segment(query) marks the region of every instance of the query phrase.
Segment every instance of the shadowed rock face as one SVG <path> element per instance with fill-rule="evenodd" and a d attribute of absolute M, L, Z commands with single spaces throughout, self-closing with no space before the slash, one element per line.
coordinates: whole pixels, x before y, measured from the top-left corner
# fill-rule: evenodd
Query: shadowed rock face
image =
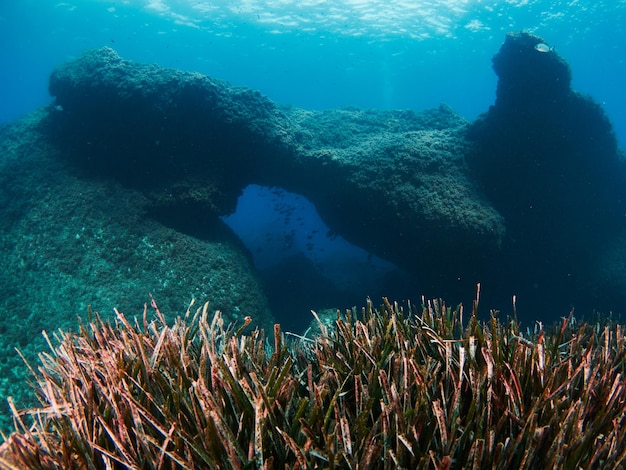
<path fill-rule="evenodd" d="M 507 281 L 498 288 L 507 293 L 516 292 L 527 298 L 545 299 L 551 297 L 560 297 L 562 313 L 566 313 L 568 305 L 600 307 L 599 299 L 590 294 L 595 275 L 592 267 L 603 246 L 622 229 L 624 216 L 623 186 L 624 182 L 624 161 L 618 149 L 611 125 L 600 106 L 570 88 L 571 73 L 567 64 L 553 49 L 543 53 L 535 47 L 544 40 L 524 32 L 507 35 L 505 42 L 493 59 L 493 67 L 499 77 L 496 103 L 470 126 L 468 136 L 476 145 L 467 160 L 488 198 L 507 222 L 507 235 L 503 241 L 501 257 L 510 265 L 500 278 Z"/>
<path fill-rule="evenodd" d="M 493 58 L 493 68 L 499 79 L 496 93 L 498 106 L 511 108 L 517 106 L 526 108 L 529 102 L 553 102 L 562 98 L 570 93 L 571 72 L 566 61 L 559 56 L 554 49 L 547 49 L 540 47 L 545 45 L 542 38 L 534 35 L 522 32 L 508 34 L 500 50 Z"/>
<path fill-rule="evenodd" d="M 283 152 L 289 149 L 286 119 L 269 100 L 252 90 L 231 87 L 224 83 L 202 75 L 124 61 L 109 47 L 83 54 L 78 60 L 59 67 L 51 76 L 49 90 L 64 111 L 52 114 L 50 124 L 54 136 L 80 168 L 94 175 L 113 177 L 130 186 L 140 189 L 151 198 L 156 208 L 183 204 L 200 207 L 213 214 L 232 213 L 240 190 L 270 157 L 266 152 Z"/>
<path fill-rule="evenodd" d="M 251 183 L 280 186 L 309 197 L 332 230 L 364 248 L 415 273 L 423 273 L 436 295 L 454 279 L 466 277 L 468 292 L 479 278 L 482 260 L 497 251 L 504 232 L 503 219 L 479 193 L 469 177 L 464 159 L 468 149 L 464 135 L 466 122 L 447 107 L 418 113 L 407 111 L 376 112 L 351 109 L 319 112 L 277 106 L 256 92 L 199 75 L 125 61 L 109 48 L 102 48 L 58 68 L 50 78 L 50 90 L 60 110 L 51 114 L 49 123 L 58 144 L 80 171 L 100 177 L 112 177 L 140 190 L 150 201 L 148 210 L 166 224 L 167 214 L 214 217 L 232 212 L 242 188 Z"/>

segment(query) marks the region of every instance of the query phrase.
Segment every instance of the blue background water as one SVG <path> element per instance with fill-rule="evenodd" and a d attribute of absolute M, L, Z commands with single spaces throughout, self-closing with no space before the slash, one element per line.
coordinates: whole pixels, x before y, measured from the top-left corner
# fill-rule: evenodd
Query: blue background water
<path fill-rule="evenodd" d="M 52 68 L 90 48 L 110 45 L 124 58 L 203 73 L 258 90 L 277 102 L 316 110 L 349 106 L 382 109 L 410 108 L 418 110 L 447 103 L 469 120 L 486 110 L 495 99 L 496 77 L 491 68 L 491 57 L 497 52 L 507 32 L 525 29 L 541 36 L 569 62 L 573 73 L 573 89 L 589 94 L 604 106 L 622 146 L 626 141 L 626 1 L 553 1 L 511 0 L 499 2 L 436 0 L 342 0 L 206 1 L 160 0 L 90 1 L 2 0 L 0 4 L 0 122 L 10 121 L 49 101 L 47 81 Z M 365 295 L 390 266 L 328 232 L 310 204 L 302 198 L 276 189 L 249 187 L 236 214 L 227 219 L 247 243 L 261 269 L 271 269 L 282 257 L 303 254 L 328 278 L 337 284 L 355 284 Z"/>

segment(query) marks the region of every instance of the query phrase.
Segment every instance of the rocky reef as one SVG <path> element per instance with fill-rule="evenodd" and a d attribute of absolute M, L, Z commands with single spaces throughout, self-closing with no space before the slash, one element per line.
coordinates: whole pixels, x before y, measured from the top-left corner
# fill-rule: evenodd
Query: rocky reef
<path fill-rule="evenodd" d="M 146 198 L 146 211 L 154 220 L 187 234 L 199 234 L 198 213 L 206 220 L 231 213 L 243 188 L 250 183 L 281 187 L 308 197 L 332 230 L 365 249 L 392 262 L 414 275 L 423 294 L 461 300 L 481 281 L 495 307 L 507 307 L 514 292 L 529 308 L 555 306 L 565 315 L 571 306 L 600 307 L 596 279 L 602 269 L 595 260 L 622 229 L 624 211 L 620 193 L 625 171 L 611 126 L 598 103 L 572 90 L 570 66 L 539 37 L 523 32 L 509 34 L 492 62 L 499 79 L 496 104 L 471 124 L 446 106 L 421 112 L 348 109 L 312 111 L 276 105 L 259 93 L 200 75 L 122 60 L 110 47 L 90 52 L 54 71 L 49 84 L 57 106 L 47 119 L 51 135 L 64 156 L 83 173 L 111 179 L 136 190 Z M 617 282 L 622 273 L 605 274 Z M 547 300 L 553 295 L 562 299 L 551 305 Z M 604 301 L 603 308 L 616 308 Z"/>
<path fill-rule="evenodd" d="M 2 265 L 0 277 L 0 397 L 4 404 L 0 409 L 0 429 L 5 431 L 10 424 L 5 398 L 11 395 L 19 406 L 25 406 L 33 399 L 31 390 L 23 385 L 28 370 L 14 348 L 19 348 L 32 364 L 36 364 L 38 353 L 47 349 L 41 331 L 48 331 L 51 338 L 58 328 L 76 330 L 78 316 L 88 320 L 90 307 L 105 319 L 114 317 L 113 308 L 140 317 L 151 292 L 170 316 L 185 311 L 193 297 L 197 302 L 210 301 L 211 308 L 223 310 L 228 320 L 242 322 L 246 315 L 253 315 L 255 324 L 270 329 L 273 321 L 266 299 L 249 257 L 238 239 L 219 219 L 208 221 L 197 215 L 197 224 L 203 228 L 203 237 L 194 237 L 165 226 L 147 216 L 145 195 L 110 178 L 85 178 L 78 175 L 74 166 L 69 166 L 52 141 L 47 124 L 49 109 L 43 109 L 0 129 L 0 206 Z"/>
<path fill-rule="evenodd" d="M 193 229 L 195 214 L 214 217 L 231 213 L 244 186 L 253 183 L 281 187 L 308 197 L 331 229 L 352 242 L 416 274 L 428 265 L 429 273 L 419 279 L 429 291 L 449 287 L 450 281 L 466 275 L 468 292 L 478 276 L 477 263 L 498 249 L 504 232 L 503 219 L 482 196 L 469 176 L 464 158 L 468 150 L 464 133 L 467 122 L 446 106 L 420 113 L 409 111 L 369 111 L 350 109 L 315 112 L 283 106 L 279 107 L 259 93 L 195 74 L 124 61 L 110 47 L 87 53 L 53 72 L 49 90 L 60 110 L 49 116 L 57 143 L 76 166 L 95 176 L 112 178 L 138 190 L 149 200 L 148 213 L 163 223 L 183 231 Z M 455 260 L 455 267 L 439 265 L 443 256 Z"/>
<path fill-rule="evenodd" d="M 572 306 L 589 314 L 591 308 L 620 309 L 626 302 L 626 244 L 624 234 L 624 159 L 601 106 L 570 88 L 571 73 L 566 62 L 539 37 L 523 33 L 509 34 L 493 62 L 499 79 L 496 103 L 472 124 L 446 106 L 420 112 L 349 109 L 312 111 L 275 104 L 258 92 L 201 75 L 124 60 L 111 48 L 90 51 L 55 70 L 50 79 L 51 104 L 20 121 L 0 129 L 0 211 L 5 266 L 0 281 L 4 357 L 15 343 L 28 348 L 38 331 L 68 324 L 90 304 L 103 311 L 118 306 L 129 313 L 138 312 L 150 291 L 157 297 L 163 311 L 182 311 L 191 297 L 209 301 L 231 321 L 251 314 L 259 325 L 267 326 L 274 320 L 246 249 L 218 218 L 232 212 L 243 189 L 251 183 L 284 188 L 309 198 L 332 231 L 409 272 L 417 280 L 415 296 L 442 297 L 454 302 L 473 298 L 476 283 L 482 283 L 483 305 L 506 309 L 515 293 L 526 318 L 553 319 L 566 314 Z M 10 378 L 18 368 L 9 363 L 0 375 Z"/>
<path fill-rule="evenodd" d="M 564 315 L 571 306 L 588 315 L 593 308 L 620 310 L 624 304 L 624 289 L 609 292 L 601 287 L 600 276 L 624 277 L 624 270 L 605 273 L 609 265 L 596 262 L 624 228 L 625 214 L 624 186 L 626 173 L 624 156 L 618 148 L 611 124 L 600 106 L 589 97 L 573 91 L 570 86 L 571 72 L 566 62 L 539 37 L 523 32 L 508 34 L 502 47 L 493 59 L 494 70 L 498 76 L 497 98 L 495 104 L 468 127 L 468 139 L 476 144 L 467 157 L 467 162 L 484 193 L 506 222 L 507 231 L 498 260 L 499 267 L 489 274 L 490 286 L 506 296 L 516 293 L 539 312 L 549 306 L 557 306 Z"/>

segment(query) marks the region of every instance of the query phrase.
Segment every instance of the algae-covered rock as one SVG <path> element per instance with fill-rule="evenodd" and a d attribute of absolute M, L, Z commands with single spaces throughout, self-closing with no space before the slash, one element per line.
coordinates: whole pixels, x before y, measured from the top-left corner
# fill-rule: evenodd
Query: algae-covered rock
<path fill-rule="evenodd" d="M 51 74 L 49 88 L 58 110 L 49 121 L 51 135 L 76 166 L 89 173 L 113 178 L 142 191 L 156 207 L 171 207 L 178 204 L 193 204 L 216 215 L 234 212 L 237 197 L 265 160 L 288 147 L 285 119 L 272 102 L 257 92 L 246 88 L 231 87 L 227 83 L 196 73 L 185 72 L 123 60 L 111 48 L 105 48 L 87 52 L 74 61 L 62 65 Z"/>
<path fill-rule="evenodd" d="M 0 241 L 5 257 L 0 277 L 2 349 L 7 358 L 3 378 L 25 372 L 12 348 L 19 345 L 29 357 L 43 346 L 40 331 L 73 326 L 77 315 L 87 314 L 88 306 L 106 317 L 116 308 L 129 314 L 141 314 L 151 292 L 165 314 L 183 312 L 191 300 L 210 301 L 212 309 L 222 309 L 229 322 L 250 315 L 256 324 L 267 327 L 272 323 L 265 296 L 244 247 L 218 217 L 231 213 L 244 186 L 253 183 L 281 186 L 309 197 L 334 231 L 416 274 L 431 265 L 421 278 L 442 290 L 459 272 L 476 274 L 475 256 L 496 251 L 504 230 L 501 218 L 470 182 L 463 158 L 466 149 L 461 132 L 466 123 L 448 107 L 422 113 L 346 110 L 315 112 L 278 106 L 257 92 L 197 74 L 126 61 L 108 47 L 87 53 L 52 72 L 49 89 L 55 100 L 51 105 L 0 131 L 0 214 L 3 230 Z M 434 263 L 443 254 L 459 257 L 455 266 Z M 0 393 L 22 396 L 8 381 Z M 317 299 L 311 308 L 325 305 L 333 299 Z M 281 286 L 272 286 L 272 292 L 280 297 Z M 311 285 L 312 297 L 321 292 Z"/>
<path fill-rule="evenodd" d="M 599 104 L 570 88 L 571 73 L 568 65 L 555 49 L 536 48 L 545 41 L 537 36 L 523 32 L 508 35 L 492 62 L 499 79 L 495 104 L 469 127 L 468 138 L 476 144 L 466 160 L 487 197 L 506 221 L 507 232 L 502 245 L 500 274 L 492 273 L 495 288 L 508 297 L 513 291 L 526 300 L 532 309 L 558 309 L 565 315 L 571 306 L 584 311 L 607 304 L 604 298 L 592 294 L 606 289 L 590 288 L 598 282 L 597 260 L 624 227 L 626 203 L 623 194 L 626 172 L 624 156 L 619 149 L 611 124 Z M 612 292 L 613 309 L 626 301 L 623 293 Z"/>
<path fill-rule="evenodd" d="M 503 220 L 469 180 L 463 156 L 467 151 L 463 132 L 466 122 L 447 107 L 420 113 L 408 111 L 385 112 L 348 109 L 320 112 L 277 106 L 259 93 L 200 75 L 122 60 L 111 48 L 92 51 L 59 68 L 51 75 L 50 90 L 61 110 L 51 115 L 50 124 L 58 144 L 81 171 L 111 177 L 141 191 L 163 223 L 174 225 L 167 217 L 191 206 L 213 216 L 230 214 L 243 187 L 252 183 L 279 186 L 309 197 L 332 230 L 368 250 L 416 274 L 423 265 L 440 266 L 422 280 L 426 289 L 439 293 L 453 279 L 468 279 L 467 288 L 478 280 L 483 260 L 496 252 L 504 232 Z M 435 262 L 443 257 L 455 260 L 455 265 Z"/>
<path fill-rule="evenodd" d="M 192 299 L 201 302 L 209 301 L 212 309 L 221 309 L 227 319 L 242 322 L 245 316 L 251 316 L 255 324 L 267 328 L 273 322 L 264 296 L 247 255 L 237 238 L 217 219 L 208 222 L 202 213 L 188 214 L 199 225 L 205 224 L 204 238 L 190 236 L 159 223 L 146 212 L 146 196 L 109 178 L 82 179 L 73 173 L 45 132 L 48 108 L 0 130 L 0 247 L 3 259 L 0 275 L 0 355 L 2 359 L 0 369 L 0 397 L 13 396 L 19 404 L 28 399 L 28 389 L 22 386 L 27 369 L 13 348 L 19 347 L 32 362 L 36 353 L 45 349 L 41 331 L 55 332 L 58 328 L 75 329 L 78 315 L 87 318 L 89 306 L 106 318 L 112 318 L 114 307 L 130 316 L 141 315 L 151 292 L 167 319 L 184 312 Z M 7 423 L 0 418 L 0 425 L 3 429 Z"/>
<path fill-rule="evenodd" d="M 564 316 L 571 307 L 613 306 L 626 303 L 621 235 L 624 229 L 624 162 L 609 121 L 598 104 L 570 89 L 571 73 L 566 62 L 537 35 L 509 34 L 493 62 L 499 78 L 496 104 L 471 124 L 445 106 L 420 112 L 348 109 L 313 111 L 277 105 L 258 92 L 201 75 L 123 60 L 110 48 L 89 51 L 54 71 L 49 81 L 53 104 L 0 131 L 0 215 L 3 229 L 0 241 L 4 256 L 0 285 L 1 354 L 8 358 L 0 375 L 11 378 L 24 372 L 12 350 L 14 344 L 32 352 L 40 330 L 71 326 L 88 305 L 107 315 L 116 307 L 128 313 L 140 313 L 151 292 L 164 312 L 181 313 L 192 298 L 211 301 L 211 309 L 222 309 L 227 319 L 241 321 L 249 314 L 258 325 L 269 326 L 273 320 L 247 251 L 219 218 L 234 211 L 238 196 L 249 183 L 281 187 L 309 198 L 332 231 L 408 271 L 417 279 L 415 296 L 445 296 L 451 303 L 473 296 L 475 283 L 482 282 L 482 299 L 489 307 L 507 308 L 514 293 L 527 319 Z M 265 283 L 273 298 L 286 300 L 285 311 L 298 301 L 296 315 L 309 315 L 308 308 L 329 307 L 321 276 L 298 275 L 309 295 L 286 285 Z M 22 393 L 5 380 L 0 393 Z M 306 269 L 307 264 L 296 258 L 282 265 Z"/>
<path fill-rule="evenodd" d="M 469 176 L 464 157 L 470 150 L 465 137 L 466 121 L 447 106 L 418 113 L 410 111 L 371 111 L 351 109 L 316 112 L 293 109 L 289 115 L 302 132 L 298 137 L 300 154 L 296 163 L 307 171 L 292 174 L 295 180 L 290 185 L 310 196 L 322 216 L 333 229 L 345 237 L 418 275 L 422 290 L 440 292 L 444 285 L 450 293 L 460 277 L 467 293 L 483 273 L 483 259 L 496 254 L 505 231 L 504 220 L 483 196 Z"/>

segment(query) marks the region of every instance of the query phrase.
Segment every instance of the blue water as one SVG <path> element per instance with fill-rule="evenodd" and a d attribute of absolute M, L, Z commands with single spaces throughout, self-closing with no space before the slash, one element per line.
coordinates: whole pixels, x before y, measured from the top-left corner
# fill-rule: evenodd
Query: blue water
<path fill-rule="evenodd" d="M 285 1 L 173 0 L 77 1 L 3 0 L 0 4 L 0 121 L 11 120 L 48 101 L 47 76 L 58 63 L 71 59 L 85 49 L 110 45 L 125 58 L 201 72 L 261 91 L 275 101 L 313 109 L 355 106 L 370 108 L 402 108 L 423 109 L 445 102 L 471 120 L 493 102 L 496 82 L 490 62 L 508 31 L 528 30 L 545 38 L 570 64 L 573 71 L 573 88 L 591 95 L 606 108 L 623 146 L 626 141 L 626 98 L 622 84 L 626 76 L 626 3 L 622 1 L 554 1 L 510 0 L 501 2 L 392 0 Z"/>
<path fill-rule="evenodd" d="M 316 110 L 352 106 L 381 109 L 424 109 L 446 103 L 469 120 L 488 109 L 495 99 L 496 77 L 491 68 L 491 57 L 497 52 L 507 32 L 525 30 L 541 36 L 571 65 L 574 89 L 590 95 L 603 106 L 613 125 L 622 148 L 626 142 L 626 1 L 573 0 L 569 1 L 512 0 L 502 1 L 338 0 L 210 1 L 158 0 L 88 1 L 2 0 L 0 4 L 0 122 L 10 121 L 50 101 L 46 86 L 49 74 L 58 64 L 72 59 L 86 49 L 109 45 L 124 58 L 202 73 L 255 89 L 277 102 Z M 320 273 L 338 285 L 347 283 L 348 273 L 371 273 L 357 281 L 366 288 L 393 268 L 328 231 L 308 200 L 275 188 L 249 187 L 241 198 L 238 212 L 225 219 L 237 231 L 252 252 L 259 269 L 271 269 L 284 256 L 304 255 Z"/>

